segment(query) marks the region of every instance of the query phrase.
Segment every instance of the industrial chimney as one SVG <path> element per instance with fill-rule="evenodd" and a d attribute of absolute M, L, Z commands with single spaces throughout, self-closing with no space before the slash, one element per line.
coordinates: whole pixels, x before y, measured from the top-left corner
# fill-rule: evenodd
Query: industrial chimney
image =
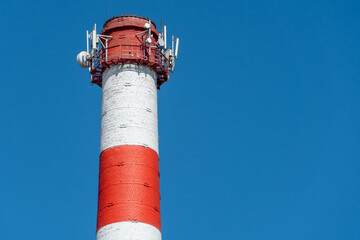
<path fill-rule="evenodd" d="M 100 35 L 96 31 L 96 24 L 91 33 L 87 32 L 87 51 L 80 52 L 76 59 L 82 68 L 89 68 L 92 83 L 102 87 L 102 102 L 101 125 L 99 183 L 97 226 L 97 240 L 161 240 L 161 232 L 159 173 L 158 121 L 157 112 L 157 89 L 169 79 L 169 71 L 173 71 L 178 51 L 179 39 L 172 38 L 172 47 L 167 46 L 166 27 L 162 25 L 160 34 L 156 28 L 154 22 L 147 18 L 133 15 L 120 15 L 106 21 Z"/>

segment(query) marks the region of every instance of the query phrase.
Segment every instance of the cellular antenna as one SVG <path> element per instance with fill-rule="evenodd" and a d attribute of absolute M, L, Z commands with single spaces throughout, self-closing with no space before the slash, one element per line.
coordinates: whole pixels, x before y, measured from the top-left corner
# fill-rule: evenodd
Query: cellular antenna
<path fill-rule="evenodd" d="M 167 46 L 167 29 L 165 25 L 164 27 L 164 47 L 166 50 Z"/>
<path fill-rule="evenodd" d="M 178 54 L 179 40 L 179 38 L 176 38 L 176 42 L 175 53 L 175 58 L 177 58 Z"/>
<path fill-rule="evenodd" d="M 164 30 L 163 19 L 161 19 L 161 35 L 163 38 L 164 34 Z"/>

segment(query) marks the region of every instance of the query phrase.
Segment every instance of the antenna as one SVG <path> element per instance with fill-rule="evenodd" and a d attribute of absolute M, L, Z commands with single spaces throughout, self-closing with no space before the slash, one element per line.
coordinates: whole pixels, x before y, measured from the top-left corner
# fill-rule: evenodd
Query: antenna
<path fill-rule="evenodd" d="M 149 45 L 149 50 L 148 48 L 149 56 L 151 56 L 151 45 L 152 41 L 151 37 L 152 39 L 151 28 L 151 21 L 149 18 L 149 22 L 148 25 L 149 23 L 148 34 L 148 39 L 147 37 L 146 41 Z"/>
<path fill-rule="evenodd" d="M 163 35 L 164 39 L 164 47 L 166 50 L 167 46 L 167 33 L 166 26 L 164 26 L 164 37 Z"/>
<path fill-rule="evenodd" d="M 105 51 L 105 56 L 107 60 L 108 46 L 108 38 L 111 38 L 112 36 L 103 35 L 97 34 L 96 29 L 96 25 L 95 23 L 92 32 L 86 31 L 86 51 L 84 51 L 80 52 L 77 56 L 77 61 L 80 66 L 84 68 L 89 68 L 90 71 L 94 64 L 94 63 L 99 60 L 100 56 L 99 43 L 100 41 L 101 46 Z"/>
<path fill-rule="evenodd" d="M 163 38 L 164 34 L 164 30 L 163 19 L 161 19 L 161 30 L 162 34 L 161 34 Z"/>
<path fill-rule="evenodd" d="M 179 40 L 179 38 L 176 38 L 176 43 L 175 54 L 175 58 L 177 58 L 178 54 Z"/>
<path fill-rule="evenodd" d="M 96 30 L 96 24 L 95 24 L 93 29 L 92 36 L 92 48 L 97 50 L 97 46 L 98 40 Z"/>
<path fill-rule="evenodd" d="M 90 32 L 86 31 L 86 35 L 87 49 L 87 53 L 89 53 L 89 33 Z"/>

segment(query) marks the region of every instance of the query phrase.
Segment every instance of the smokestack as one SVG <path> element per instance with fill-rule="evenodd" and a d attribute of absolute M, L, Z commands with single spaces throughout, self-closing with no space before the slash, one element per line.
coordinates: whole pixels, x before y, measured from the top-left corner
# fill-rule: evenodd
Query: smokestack
<path fill-rule="evenodd" d="M 160 194 L 159 181 L 159 162 L 157 100 L 157 89 L 169 79 L 169 71 L 173 70 L 175 57 L 174 49 L 168 49 L 164 47 L 164 34 L 157 31 L 156 26 L 150 19 L 133 15 L 124 15 L 114 17 L 105 22 L 103 29 L 100 34 L 96 34 L 96 27 L 94 27 L 93 33 L 87 34 L 91 49 L 80 53 L 77 58 L 80 66 L 89 68 L 91 75 L 91 82 L 102 87 L 102 102 L 101 125 L 99 182 L 97 227 L 97 240 L 161 240 Z"/>

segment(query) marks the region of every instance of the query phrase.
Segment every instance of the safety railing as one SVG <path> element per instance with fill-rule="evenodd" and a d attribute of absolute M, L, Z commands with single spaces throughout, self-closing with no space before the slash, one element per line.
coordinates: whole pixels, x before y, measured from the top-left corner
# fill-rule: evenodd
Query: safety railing
<path fill-rule="evenodd" d="M 158 88 L 164 82 L 168 80 L 169 66 L 169 61 L 166 57 L 161 51 L 161 49 L 159 49 L 154 46 L 148 47 L 150 46 L 136 45 L 116 45 L 110 47 L 101 49 L 98 56 L 94 59 L 93 59 L 91 71 L 92 78 L 92 82 L 100 86 L 102 81 L 102 72 L 107 68 L 112 65 L 129 62 L 132 63 L 136 63 L 146 65 L 150 67 L 156 71 L 158 76 Z"/>

